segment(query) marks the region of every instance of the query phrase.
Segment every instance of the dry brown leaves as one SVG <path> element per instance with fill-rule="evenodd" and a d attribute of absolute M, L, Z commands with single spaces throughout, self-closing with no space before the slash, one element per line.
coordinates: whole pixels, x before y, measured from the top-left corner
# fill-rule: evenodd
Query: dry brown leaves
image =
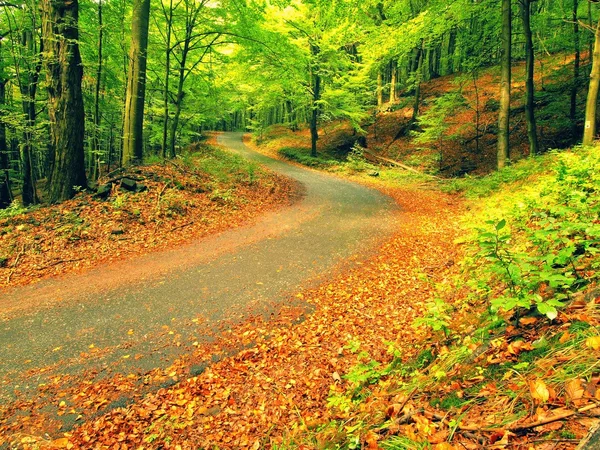
<path fill-rule="evenodd" d="M 131 174 L 148 187 L 148 192 L 128 193 L 119 189 L 119 181 L 115 182 L 111 196 L 106 202 L 87 194 L 80 194 L 74 199 L 55 206 L 45 207 L 33 212 L 0 220 L 0 257 L 8 258 L 0 272 L 0 287 L 29 284 L 51 276 L 85 269 L 99 264 L 169 247 L 240 225 L 268 209 L 288 202 L 294 189 L 290 182 L 274 174 L 264 173 L 256 182 L 222 186 L 203 174 L 169 164 L 143 167 Z M 226 196 L 214 195 L 215 190 L 225 192 Z"/>
<path fill-rule="evenodd" d="M 293 308 L 283 310 L 276 321 L 266 322 L 258 318 L 224 334 L 217 346 L 234 348 L 242 344 L 252 344 L 250 348 L 211 366 L 202 374 L 148 395 L 128 408 L 117 410 L 81 426 L 59 443 L 70 448 L 123 448 L 132 446 L 150 448 L 192 448 L 217 446 L 221 448 L 258 448 L 280 442 L 284 434 L 294 433 L 329 420 L 326 403 L 330 390 L 343 390 L 346 383 L 340 376 L 357 362 L 356 355 L 345 348 L 349 341 L 359 339 L 362 348 L 379 361 L 390 360 L 384 342 L 395 342 L 409 357 L 414 352 L 415 334 L 411 324 L 415 316 L 423 313 L 423 305 L 429 294 L 430 284 L 420 277 L 423 267 L 437 267 L 431 277 L 440 280 L 448 271 L 447 261 L 457 252 L 453 246 L 455 209 L 450 198 L 431 192 L 405 191 L 390 191 L 402 206 L 404 212 L 398 217 L 399 233 L 358 268 L 342 274 L 316 289 L 297 294 L 299 298 L 314 305 L 315 311 L 299 324 L 293 324 L 299 313 Z M 215 349 L 198 349 L 209 354 Z"/>

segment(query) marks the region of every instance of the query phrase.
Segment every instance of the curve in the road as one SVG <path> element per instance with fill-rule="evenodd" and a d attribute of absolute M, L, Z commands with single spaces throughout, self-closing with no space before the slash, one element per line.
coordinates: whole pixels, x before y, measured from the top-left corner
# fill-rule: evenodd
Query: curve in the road
<path fill-rule="evenodd" d="M 107 267 L 98 267 L 85 274 L 66 276 L 30 286 L 0 291 L 0 403 L 13 401 L 20 396 L 35 397 L 40 382 L 38 369 L 47 368 L 44 379 L 60 373 L 76 375 L 90 370 L 128 373 L 145 371 L 157 366 L 167 366 L 190 348 L 188 344 L 203 339 L 194 320 L 201 316 L 207 319 L 207 328 L 227 319 L 240 320 L 267 305 L 269 309 L 286 302 L 290 295 L 325 277 L 354 255 L 362 255 L 371 251 L 394 230 L 395 203 L 377 191 L 341 179 L 281 162 L 253 152 L 242 143 L 242 133 L 225 133 L 219 139 L 223 146 L 301 183 L 305 189 L 304 197 L 293 205 L 268 214 L 255 223 L 169 251 L 154 253 Z M 82 360 L 79 355 L 91 346 L 112 349 L 101 357 Z M 176 329 L 184 345 L 172 346 L 172 338 L 161 333 L 164 326 Z M 23 299 L 36 299 L 37 307 L 25 309 L 19 307 Z M 144 354 L 142 359 L 123 358 L 126 354 Z M 37 373 L 36 378 L 27 377 L 25 373 Z"/>

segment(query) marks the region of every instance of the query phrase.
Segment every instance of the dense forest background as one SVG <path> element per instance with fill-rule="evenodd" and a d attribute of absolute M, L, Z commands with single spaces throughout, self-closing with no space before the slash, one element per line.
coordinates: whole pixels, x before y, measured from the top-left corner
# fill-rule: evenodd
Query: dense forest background
<path fill-rule="evenodd" d="M 293 130 L 310 129 L 313 157 L 318 151 L 319 128 L 325 123 L 341 119 L 349 122 L 358 138 L 377 121 L 377 113 L 409 109 L 406 119 L 398 128 L 396 139 L 407 136 L 426 147 L 442 150 L 452 140 L 471 156 L 494 149 L 494 166 L 503 167 L 509 159 L 541 152 L 552 146 L 567 146 L 582 139 L 589 144 L 595 135 L 595 117 L 600 69 L 598 65 L 598 6 L 593 1 L 573 0 L 404 0 L 400 1 L 298 0 L 134 0 L 76 0 L 70 1 L 30 0 L 0 3 L 0 207 L 8 207 L 16 197 L 25 205 L 64 200 L 122 165 L 174 157 L 189 144 L 200 139 L 204 130 L 250 130 L 260 135 L 266 127 L 280 123 Z M 422 83 L 453 74 L 451 90 L 424 99 Z M 527 131 L 527 151 L 511 155 L 512 135 L 519 126 Z M 497 96 L 491 96 L 480 84 L 484 73 L 490 76 Z M 549 63 L 557 76 L 549 80 L 539 76 Z M 468 164 L 450 171 L 454 176 L 477 168 Z M 462 111 L 470 111 L 463 124 L 451 121 Z M 523 62 L 524 68 L 515 78 L 510 65 Z M 525 89 L 511 92 L 517 83 L 524 83 Z M 483 118 L 493 112 L 494 122 Z"/>

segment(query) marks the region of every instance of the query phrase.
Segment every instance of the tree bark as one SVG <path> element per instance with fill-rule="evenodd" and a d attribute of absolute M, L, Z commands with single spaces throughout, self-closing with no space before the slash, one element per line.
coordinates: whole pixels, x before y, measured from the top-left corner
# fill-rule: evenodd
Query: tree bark
<path fill-rule="evenodd" d="M 87 187 L 84 156 L 84 124 L 85 116 L 81 85 L 83 76 L 83 71 L 78 42 L 79 38 L 78 27 L 78 0 L 41 0 L 42 31 L 45 43 L 44 58 L 48 91 L 48 111 L 50 120 L 51 140 L 55 156 L 50 183 L 48 187 L 50 202 L 54 203 L 69 199 L 74 196 L 78 189 Z"/>
<path fill-rule="evenodd" d="M 389 102 L 392 106 L 395 103 L 396 99 L 397 76 L 397 62 L 392 60 L 391 65 L 391 69 L 390 94 L 390 98 Z"/>
<path fill-rule="evenodd" d="M 512 15 L 511 0 L 502 0 L 501 63 L 500 103 L 498 124 L 497 163 L 498 170 L 505 166 L 510 154 L 509 137 L 510 104 L 511 96 L 511 78 L 512 20 Z"/>
<path fill-rule="evenodd" d="M 94 127 L 92 153 L 90 156 L 92 162 L 91 166 L 92 170 L 90 176 L 93 180 L 98 179 L 100 167 L 100 127 L 101 123 L 100 108 L 100 99 L 103 65 L 103 18 L 102 14 L 103 10 L 102 5 L 102 0 L 98 0 L 98 19 L 99 23 L 98 38 L 98 53 L 95 88 L 94 111 Z"/>
<path fill-rule="evenodd" d="M 535 89 L 534 80 L 535 60 L 531 27 L 531 0 L 520 0 L 521 14 L 525 40 L 526 62 L 526 97 L 527 101 L 525 110 L 528 129 L 528 136 L 530 151 L 530 156 L 536 156 L 539 152 L 539 144 L 537 134 L 537 127 L 535 115 Z"/>
<path fill-rule="evenodd" d="M 600 83 L 600 20 L 596 28 L 592 64 L 592 68 L 590 76 L 590 80 L 585 113 L 585 123 L 583 141 L 583 145 L 590 145 L 592 144 L 596 134 L 596 117 L 598 94 Z"/>
<path fill-rule="evenodd" d="M 319 138 L 318 131 L 319 102 L 321 98 L 321 79 L 317 60 L 321 49 L 315 44 L 310 44 L 312 59 L 310 64 L 311 86 L 312 93 L 311 100 L 310 130 L 311 136 L 311 156 L 316 157 L 317 155 L 317 142 Z"/>
<path fill-rule="evenodd" d="M 578 84 L 580 73 L 581 52 L 580 51 L 580 36 L 578 19 L 578 12 L 579 0 L 573 0 L 573 15 L 574 49 L 574 56 L 573 79 L 570 98 L 570 117 L 573 137 L 577 136 L 578 131 L 577 126 L 577 104 Z"/>
<path fill-rule="evenodd" d="M 150 7 L 150 0 L 135 0 L 133 7 L 132 33 L 130 46 L 126 96 L 124 116 L 123 147 L 123 165 L 137 164 L 143 162 L 143 126 L 145 99 L 147 51 Z"/>
<path fill-rule="evenodd" d="M 421 93 L 422 71 L 424 56 L 424 42 L 425 41 L 421 40 L 421 44 L 418 52 L 416 68 L 414 75 L 415 79 L 415 90 L 414 97 L 413 112 L 411 120 L 411 126 L 416 123 L 419 115 L 419 111 L 421 98 Z"/>
<path fill-rule="evenodd" d="M 169 119 L 169 97 L 170 67 L 170 60 L 172 51 L 171 46 L 171 41 L 173 17 L 173 0 L 170 0 L 168 12 L 164 10 L 164 2 L 163 5 L 163 12 L 167 21 L 166 42 L 165 83 L 163 101 L 163 109 L 164 113 L 162 142 L 162 152 L 163 158 L 167 158 L 167 146 Z"/>
<path fill-rule="evenodd" d="M 39 52 L 36 51 L 32 30 L 23 30 L 21 38 L 22 47 L 27 49 L 31 55 L 36 55 L 37 61 L 33 69 L 28 68 L 23 81 L 19 75 L 19 87 L 22 99 L 22 109 L 25 119 L 22 136 L 23 140 L 20 153 L 22 166 L 22 201 L 25 206 L 39 203 L 36 186 L 36 182 L 37 178 L 34 166 L 33 151 L 33 130 L 35 126 L 36 118 L 36 106 L 35 102 L 41 68 L 40 56 L 43 52 L 43 39 L 41 40 Z"/>
<path fill-rule="evenodd" d="M 174 158 L 176 154 L 175 149 L 176 139 L 177 133 L 184 95 L 183 87 L 184 87 L 186 67 L 190 44 L 191 35 L 194 29 L 190 29 L 186 34 L 186 35 L 180 61 L 179 73 L 176 98 L 175 101 L 175 111 L 171 125 L 171 129 L 169 149 L 169 157 Z"/>
<path fill-rule="evenodd" d="M 0 117 L 0 210 L 10 206 L 13 200 L 10 182 L 9 171 L 9 161 L 7 144 L 6 139 L 6 126 L 4 120 Z M 0 82 L 0 105 L 6 105 L 6 86 L 7 80 L 3 78 Z"/>
<path fill-rule="evenodd" d="M 383 77 L 381 71 L 382 70 L 378 70 L 377 79 L 377 104 L 378 110 L 381 110 L 383 105 Z"/>

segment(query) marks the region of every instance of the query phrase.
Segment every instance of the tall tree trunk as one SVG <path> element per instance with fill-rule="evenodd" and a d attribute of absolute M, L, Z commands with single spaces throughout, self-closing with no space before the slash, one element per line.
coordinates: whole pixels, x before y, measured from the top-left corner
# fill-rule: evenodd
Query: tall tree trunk
<path fill-rule="evenodd" d="M 35 102 L 41 68 L 41 59 L 36 55 L 37 61 L 33 70 L 28 71 L 24 82 L 19 81 L 19 86 L 22 98 L 22 108 L 25 119 L 25 126 L 23 130 L 23 143 L 21 147 L 21 156 L 23 176 L 22 199 L 24 205 L 28 205 L 35 204 L 39 202 L 36 186 L 37 175 L 35 170 L 33 154 L 34 150 L 33 145 L 33 132 L 36 120 L 36 106 Z M 24 30 L 22 34 L 22 45 L 29 50 L 30 54 L 36 54 L 35 44 L 32 30 Z M 39 55 L 44 53 L 43 38 L 40 43 Z"/>
<path fill-rule="evenodd" d="M 55 159 L 52 170 L 52 176 L 48 189 L 50 202 L 57 202 L 69 199 L 77 192 L 77 188 L 87 188 L 84 155 L 84 125 L 85 115 L 81 85 L 83 76 L 83 70 L 78 43 L 79 38 L 78 27 L 78 0 L 41 0 L 42 30 L 46 47 L 44 54 L 44 65 L 46 70 L 48 91 L 48 110 L 50 122 L 52 145 L 55 151 Z"/>
<path fill-rule="evenodd" d="M 378 70 L 377 79 L 377 106 L 380 111 L 383 105 L 383 76 L 381 70 Z"/>
<path fill-rule="evenodd" d="M 578 85 L 580 73 L 580 64 L 581 60 L 580 49 L 580 36 L 578 19 L 578 12 L 579 0 L 573 0 L 573 15 L 574 49 L 574 56 L 573 79 L 570 98 L 570 118 L 572 129 L 572 133 L 573 137 L 577 136 L 578 131 L 577 124 L 577 103 Z"/>
<path fill-rule="evenodd" d="M 411 126 L 415 124 L 418 118 L 421 98 L 422 66 L 423 68 L 424 54 L 424 41 L 425 40 L 421 39 L 421 44 L 418 52 L 416 68 L 414 75 L 415 79 L 415 88 L 413 108 L 413 112 L 411 120 Z"/>
<path fill-rule="evenodd" d="M 6 126 L 4 120 L 0 116 L 0 209 L 3 209 L 7 207 L 11 204 L 13 199 L 10 182 L 9 171 L 9 161 L 7 144 L 6 139 Z M 6 86 L 7 80 L 3 78 L 0 82 L 0 106 L 4 106 L 6 103 Z"/>
<path fill-rule="evenodd" d="M 101 133 L 100 128 L 101 124 L 100 107 L 100 96 L 102 79 L 103 63 L 103 18 L 102 14 L 103 10 L 102 5 L 102 0 L 98 0 L 98 20 L 99 24 L 98 37 L 98 53 L 95 88 L 94 111 L 94 127 L 92 153 L 90 156 L 93 162 L 90 177 L 95 180 L 99 177 L 100 163 L 100 137 Z"/>
<path fill-rule="evenodd" d="M 396 61 L 392 61 L 391 64 L 391 68 L 390 95 L 390 99 L 389 103 L 392 105 L 395 103 L 396 99 L 397 74 L 397 65 Z"/>
<path fill-rule="evenodd" d="M 170 68 L 171 52 L 172 54 L 171 41 L 173 17 L 173 0 L 170 0 L 168 12 L 164 10 L 164 3 L 163 6 L 163 12 L 167 21 L 166 42 L 166 53 L 164 90 L 163 103 L 163 111 L 164 116 L 163 123 L 162 146 L 162 154 L 163 158 L 167 158 L 167 146 L 169 123 L 169 96 Z"/>
<path fill-rule="evenodd" d="M 315 44 L 311 44 L 311 53 L 313 60 L 310 65 L 311 85 L 312 94 L 311 99 L 310 131 L 311 135 L 311 156 L 316 157 L 317 155 L 317 142 L 319 138 L 318 131 L 319 102 L 321 98 L 321 77 L 319 73 L 319 68 L 317 60 L 321 49 Z"/>
<path fill-rule="evenodd" d="M 527 100 L 526 109 L 526 115 L 528 130 L 528 137 L 530 149 L 530 156 L 536 156 L 539 152 L 539 146 L 537 134 L 537 127 L 535 115 L 535 91 L 534 78 L 535 60 L 531 27 L 531 0 L 520 0 L 521 15 L 522 19 L 525 40 L 526 62 L 526 96 Z"/>
<path fill-rule="evenodd" d="M 497 165 L 498 169 L 502 169 L 509 158 L 509 129 L 510 111 L 511 89 L 511 80 L 512 20 L 512 15 L 511 0 L 502 0 L 502 4 L 501 63 L 500 102 L 497 151 Z"/>
<path fill-rule="evenodd" d="M 146 81 L 146 71 L 148 36 L 150 4 L 150 0 L 134 0 L 131 42 L 130 46 L 126 96 L 124 116 L 123 147 L 123 165 L 137 164 L 143 162 L 143 127 Z"/>
<path fill-rule="evenodd" d="M 590 76 L 590 81 L 587 99 L 585 115 L 585 124 L 583 140 L 583 145 L 590 145 L 592 144 L 596 134 L 596 113 L 597 109 L 598 93 L 600 85 L 600 19 L 596 28 L 592 64 L 592 68 Z"/>
<path fill-rule="evenodd" d="M 191 35 L 193 30 L 191 28 L 188 34 L 186 31 L 186 36 L 180 62 L 177 92 L 175 102 L 175 111 L 171 125 L 171 129 L 169 149 L 169 157 L 174 158 L 176 154 L 175 150 L 176 138 L 184 95 L 183 87 L 184 87 L 186 67 L 189 50 Z"/>

